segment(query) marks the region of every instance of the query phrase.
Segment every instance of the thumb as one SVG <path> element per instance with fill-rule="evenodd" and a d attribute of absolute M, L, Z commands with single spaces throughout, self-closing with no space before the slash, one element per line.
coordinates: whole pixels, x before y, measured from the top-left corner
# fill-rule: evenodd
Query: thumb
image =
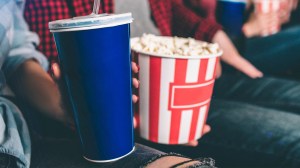
<path fill-rule="evenodd" d="M 58 64 L 57 63 L 53 63 L 51 66 L 52 71 L 54 80 L 56 80 L 56 81 L 60 79 L 61 75 L 60 69 Z"/>

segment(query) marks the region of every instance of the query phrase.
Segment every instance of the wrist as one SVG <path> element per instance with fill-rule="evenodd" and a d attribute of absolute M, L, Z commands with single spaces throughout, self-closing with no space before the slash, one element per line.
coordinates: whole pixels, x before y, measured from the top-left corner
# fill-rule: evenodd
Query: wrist
<path fill-rule="evenodd" d="M 215 43 L 220 43 L 220 41 L 222 41 L 226 35 L 226 33 L 222 30 L 218 30 L 214 35 L 212 39 L 212 42 Z"/>

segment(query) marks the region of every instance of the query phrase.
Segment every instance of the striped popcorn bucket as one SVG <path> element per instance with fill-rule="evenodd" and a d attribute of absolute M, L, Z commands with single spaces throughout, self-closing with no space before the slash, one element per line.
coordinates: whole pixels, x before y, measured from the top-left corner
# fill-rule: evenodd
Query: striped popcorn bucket
<path fill-rule="evenodd" d="M 283 8 L 286 6 L 286 1 L 280 0 L 256 0 L 254 1 L 255 5 L 255 12 L 259 14 L 265 14 L 273 12 L 278 12 Z M 275 33 L 279 32 L 280 28 L 280 24 L 278 22 L 278 25 L 265 32 L 262 33 L 261 36 L 268 36 Z"/>
<path fill-rule="evenodd" d="M 133 51 L 133 54 L 137 59 L 140 69 L 138 77 L 140 81 L 138 110 L 136 117 L 138 123 L 140 136 L 145 139 L 153 142 L 165 144 L 183 144 L 199 139 L 202 135 L 208 112 L 215 79 L 215 71 L 218 60 L 222 53 L 221 52 L 215 55 L 197 56 L 165 56 Z"/>

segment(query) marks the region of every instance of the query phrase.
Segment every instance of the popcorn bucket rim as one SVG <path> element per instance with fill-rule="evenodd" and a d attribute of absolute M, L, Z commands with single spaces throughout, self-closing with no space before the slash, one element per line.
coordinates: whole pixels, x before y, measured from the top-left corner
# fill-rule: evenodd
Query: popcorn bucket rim
<path fill-rule="evenodd" d="M 174 59 L 207 59 L 212 58 L 219 57 L 223 55 L 223 52 L 220 48 L 220 51 L 218 53 L 214 54 L 208 54 L 201 56 L 173 56 L 161 54 L 159 54 L 148 52 L 140 51 L 136 50 L 131 47 L 131 50 L 139 54 L 142 54 L 142 56 L 155 57 L 165 58 Z M 131 44 L 136 42 L 139 38 L 140 37 L 133 37 L 135 38 L 131 38 L 130 41 Z M 167 38 L 171 38 L 172 37 L 160 36 L 161 37 Z M 198 39 L 197 41 L 199 41 Z"/>
<path fill-rule="evenodd" d="M 274 2 L 274 0 L 255 0 L 252 2 L 256 3 L 263 2 Z M 285 1 L 283 0 L 275 0 L 276 1 Z"/>

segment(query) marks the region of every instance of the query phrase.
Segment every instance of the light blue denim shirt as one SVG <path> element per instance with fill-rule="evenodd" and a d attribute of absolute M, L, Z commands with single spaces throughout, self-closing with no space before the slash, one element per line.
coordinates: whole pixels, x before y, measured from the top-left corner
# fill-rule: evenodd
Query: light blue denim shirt
<path fill-rule="evenodd" d="M 23 11 L 25 0 L 0 0 L 0 65 L 1 69 L 0 74 L 0 86 L 2 89 L 5 82 L 4 74 L 6 78 L 10 77 L 13 71 L 25 61 L 29 59 L 35 59 L 46 70 L 48 66 L 48 62 L 44 55 L 39 52 L 35 49 L 39 42 L 38 36 L 28 30 L 28 27 L 23 17 Z M 17 107 L 7 99 L 0 97 L 0 153 L 3 153 L 11 155 L 17 158 L 17 164 L 19 168 L 27 168 L 30 166 L 31 146 L 28 128 L 24 119 L 21 113 Z"/>
<path fill-rule="evenodd" d="M 37 35 L 29 31 L 26 23 L 23 17 L 23 11 L 25 0 L 0 0 L 0 64 L 1 68 L 6 76 L 9 77 L 14 70 L 21 64 L 25 61 L 29 59 L 36 59 L 42 66 L 46 70 L 48 63 L 44 55 L 37 51 L 35 48 L 39 43 L 39 40 Z"/>

